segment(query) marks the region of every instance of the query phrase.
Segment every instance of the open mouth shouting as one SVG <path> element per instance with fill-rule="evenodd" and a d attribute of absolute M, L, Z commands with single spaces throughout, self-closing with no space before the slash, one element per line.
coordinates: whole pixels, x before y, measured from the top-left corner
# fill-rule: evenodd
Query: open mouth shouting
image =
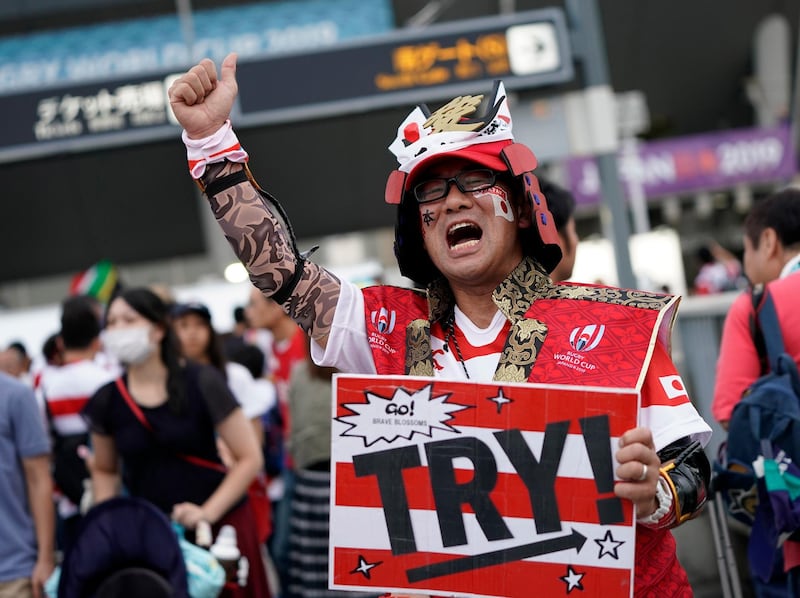
<path fill-rule="evenodd" d="M 475 224 L 470 222 L 461 222 L 452 225 L 447 232 L 447 244 L 450 249 L 464 249 L 478 244 L 483 234 L 481 228 Z"/>

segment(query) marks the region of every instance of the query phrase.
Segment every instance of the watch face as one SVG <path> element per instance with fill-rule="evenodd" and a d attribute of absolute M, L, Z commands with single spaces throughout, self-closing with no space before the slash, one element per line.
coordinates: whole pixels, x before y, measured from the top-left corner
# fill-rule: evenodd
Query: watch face
<path fill-rule="evenodd" d="M 515 75 L 522 76 L 556 70 L 560 67 L 561 60 L 555 27 L 552 23 L 545 22 L 513 26 L 506 31 L 507 47 L 511 72 Z"/>

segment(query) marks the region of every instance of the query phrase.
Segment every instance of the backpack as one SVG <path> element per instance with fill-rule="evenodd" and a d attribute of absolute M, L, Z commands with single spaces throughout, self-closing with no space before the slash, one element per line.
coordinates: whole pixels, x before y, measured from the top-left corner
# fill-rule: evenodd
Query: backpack
<path fill-rule="evenodd" d="M 78 448 L 83 445 L 89 446 L 89 434 L 61 435 L 53 430 L 52 467 L 52 474 L 54 482 L 62 493 L 75 505 L 80 505 L 84 490 L 83 480 L 90 478 L 84 459 L 78 455 Z"/>
<path fill-rule="evenodd" d="M 53 421 L 53 414 L 46 398 L 42 390 L 42 396 L 48 427 L 52 441 L 52 476 L 55 484 L 62 494 L 68 498 L 75 506 L 79 505 L 84 492 L 83 480 L 90 477 L 89 473 L 83 458 L 78 455 L 78 448 L 83 445 L 88 446 L 90 442 L 89 433 L 83 433 L 64 435 L 57 431 Z"/>
<path fill-rule="evenodd" d="M 763 453 L 762 446 L 772 447 L 772 454 L 779 459 L 787 459 L 800 464 L 800 377 L 797 366 L 792 357 L 785 352 L 782 335 L 773 300 L 768 289 L 753 292 L 755 319 L 754 342 L 766 368 L 762 366 L 762 375 L 748 387 L 734 409 L 729 424 L 727 441 L 721 446 L 719 459 L 715 465 L 715 490 L 720 491 L 730 516 L 748 525 L 752 525 L 758 501 L 758 495 L 753 463 L 759 456 L 772 457 Z"/>

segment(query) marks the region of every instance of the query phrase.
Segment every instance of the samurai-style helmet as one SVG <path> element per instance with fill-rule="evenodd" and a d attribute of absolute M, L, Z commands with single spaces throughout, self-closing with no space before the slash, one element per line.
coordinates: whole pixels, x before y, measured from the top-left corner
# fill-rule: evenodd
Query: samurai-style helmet
<path fill-rule="evenodd" d="M 425 104 L 417 106 L 399 126 L 397 137 L 389 147 L 398 160 L 400 167 L 389 175 L 385 193 L 387 203 L 398 204 L 398 219 L 395 231 L 395 252 L 402 275 L 426 286 L 440 275 L 424 248 L 418 204 L 411 190 L 417 176 L 435 161 L 450 157 L 464 158 L 498 172 L 507 172 L 519 182 L 519 191 L 530 202 L 535 225 L 521 231 L 524 254 L 532 257 L 549 273 L 562 259 L 556 227 L 533 171 L 538 163 L 532 151 L 525 145 L 514 142 L 511 119 L 504 87 L 501 81 L 495 81 L 492 95 L 494 99 L 482 116 L 476 115 L 484 96 L 459 96 L 432 113 Z"/>

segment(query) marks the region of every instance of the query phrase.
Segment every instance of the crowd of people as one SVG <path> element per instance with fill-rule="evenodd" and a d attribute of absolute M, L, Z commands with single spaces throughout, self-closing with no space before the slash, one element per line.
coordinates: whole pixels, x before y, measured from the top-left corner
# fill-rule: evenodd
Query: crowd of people
<path fill-rule="evenodd" d="M 614 493 L 635 505 L 636 535 L 633 594 L 638 597 L 685 597 L 693 594 L 670 531 L 701 512 L 709 492 L 710 463 L 703 449 L 712 433 L 685 393 L 675 393 L 664 381 L 682 381 L 670 355 L 670 335 L 678 298 L 665 294 L 567 282 L 577 247 L 572 194 L 551 182 L 537 179 L 534 152 L 514 139 L 506 94 L 500 82 L 489 96 L 461 96 L 435 111 L 420 105 L 401 123 L 390 149 L 399 163 L 387 180 L 385 200 L 397 208 L 395 250 L 401 273 L 415 284 L 409 289 L 377 284 L 365 288 L 339 278 L 300 253 L 282 206 L 256 183 L 229 119 L 237 95 L 236 56 L 230 55 L 218 68 L 206 59 L 176 80 L 169 92 L 171 107 L 182 128 L 191 172 L 254 284 L 248 304 L 236 310 L 237 329 L 220 335 L 204 302 L 176 303 L 163 288 L 118 287 L 101 299 L 77 291 L 61 303 L 61 327 L 42 349 L 48 364 L 32 373 L 24 347 L 14 345 L 2 353 L 0 381 L 0 447 L 4 462 L 19 464 L 0 478 L 1 530 L 12 542 L 0 542 L 0 598 L 38 595 L 57 564 L 56 549 L 68 554 L 82 530 L 85 511 L 120 494 L 144 499 L 187 530 L 190 541 L 203 521 L 216 532 L 230 524 L 249 563 L 245 584 L 223 589 L 223 596 L 302 598 L 341 594 L 328 589 L 328 509 L 331 486 L 331 377 L 334 372 L 445 377 L 453 380 L 527 382 L 633 389 L 641 394 L 638 425 L 622 433 L 617 448 Z M 786 287 L 782 314 L 791 319 L 800 228 L 787 233 L 781 214 L 798 209 L 797 192 L 790 191 L 757 205 L 745 226 L 745 273 L 751 282 Z M 732 310 L 724 335 L 714 416 L 723 422 L 759 367 L 741 348 L 749 304 L 742 299 Z M 554 364 L 552 355 L 574 343 L 575 326 L 611 320 L 626 325 L 605 327 L 604 341 L 615 345 L 618 357 L 588 376 Z M 260 479 L 271 502 L 269 522 L 251 490 Z M 370 315 L 389 309 L 397 320 L 381 328 Z M 786 342 L 796 359 L 800 359 L 797 339 Z"/>
<path fill-rule="evenodd" d="M 747 281 L 742 271 L 742 264 L 736 256 L 721 245 L 715 241 L 703 245 L 696 251 L 699 264 L 698 272 L 693 281 L 692 292 L 697 295 L 708 295 L 744 289 L 747 285 Z"/>
<path fill-rule="evenodd" d="M 186 529 L 191 540 L 200 521 L 210 523 L 214 535 L 227 523 L 236 529 L 238 546 L 250 565 L 247 585 L 225 595 L 241 597 L 300 596 L 327 585 L 327 559 L 321 559 L 309 582 L 290 591 L 290 514 L 293 497 L 293 452 L 302 451 L 301 466 L 319 470 L 320 464 L 308 463 L 308 455 L 324 458 L 324 453 L 308 452 L 311 446 L 329 447 L 330 423 L 315 409 L 300 407 L 296 420 L 315 440 L 289 443 L 291 410 L 288 403 L 293 371 L 309 364 L 307 336 L 284 312 L 255 288 L 248 305 L 235 308 L 237 328 L 222 335 L 214 327 L 209 309 L 202 301 L 177 303 L 163 287 L 119 287 L 106 304 L 89 294 L 70 295 L 61 303 L 60 328 L 41 350 L 49 355 L 44 363 L 32 367 L 11 359 L 3 368 L 2 395 L 8 394 L 7 440 L 20 443 L 4 447 L 24 459 L 16 480 L 0 483 L 3 489 L 16 490 L 27 480 L 29 490 L 16 493 L 8 522 L 25 550 L 10 544 L 0 547 L 0 561 L 8 562 L 8 583 L 0 576 L 0 596 L 38 595 L 58 560 L 55 555 L 68 553 L 77 539 L 86 510 L 119 494 L 144 498 Z M 268 512 L 258 512 L 248 489 L 259 479 L 264 480 Z M 19 354 L 22 344 L 14 343 L 7 351 Z M 51 506 L 51 518 L 44 517 L 42 504 Z M 330 398 L 330 376 L 322 378 Z M 326 391 L 314 395 L 315 408 Z M 26 409 L 17 409 L 17 403 L 25 400 Z M 25 558 L 36 567 L 26 569 Z M 326 553 L 328 535 L 322 534 Z M 299 385 L 308 385 L 306 373 Z M 19 500 L 27 494 L 31 504 Z"/>

